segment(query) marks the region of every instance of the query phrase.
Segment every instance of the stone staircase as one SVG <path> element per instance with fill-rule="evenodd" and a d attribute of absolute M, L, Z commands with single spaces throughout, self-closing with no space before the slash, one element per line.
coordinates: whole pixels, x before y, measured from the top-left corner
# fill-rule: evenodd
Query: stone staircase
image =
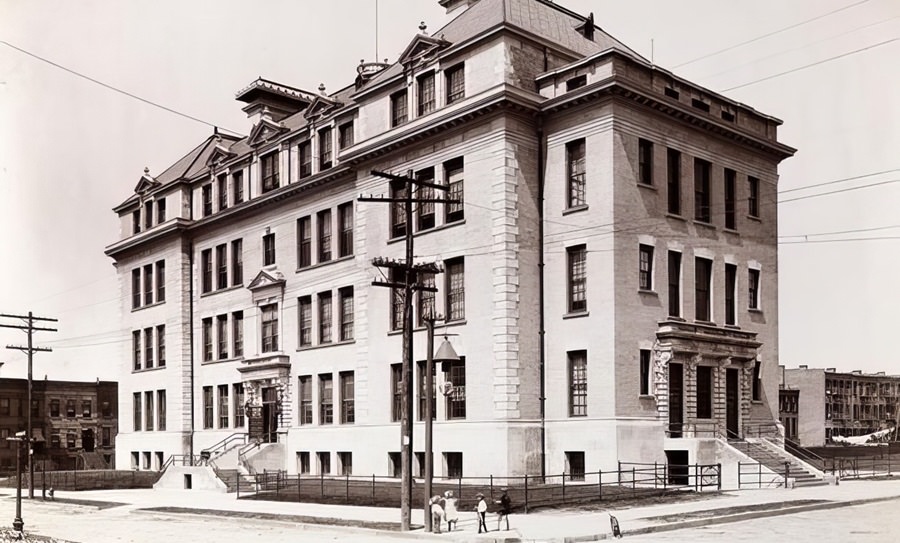
<path fill-rule="evenodd" d="M 814 468 L 786 451 L 780 449 L 763 439 L 756 440 L 728 439 L 728 444 L 773 472 L 792 479 L 795 487 L 806 486 L 817 486 L 828 484 L 823 479 L 823 475 Z"/>
<path fill-rule="evenodd" d="M 236 469 L 216 469 L 215 471 L 218 478 L 226 485 L 228 493 L 238 492 L 238 480 L 240 480 L 240 485 L 241 489 L 251 489 L 255 484 L 255 480 L 253 476 L 243 473 Z"/>

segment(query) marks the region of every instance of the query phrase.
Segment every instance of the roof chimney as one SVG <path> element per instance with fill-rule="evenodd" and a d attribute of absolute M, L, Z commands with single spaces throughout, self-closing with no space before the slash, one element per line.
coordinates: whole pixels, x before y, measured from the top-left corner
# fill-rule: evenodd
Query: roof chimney
<path fill-rule="evenodd" d="M 457 15 L 461 13 L 466 9 L 477 2 L 479 0 L 439 0 L 439 5 L 445 8 L 447 14 L 452 14 Z"/>

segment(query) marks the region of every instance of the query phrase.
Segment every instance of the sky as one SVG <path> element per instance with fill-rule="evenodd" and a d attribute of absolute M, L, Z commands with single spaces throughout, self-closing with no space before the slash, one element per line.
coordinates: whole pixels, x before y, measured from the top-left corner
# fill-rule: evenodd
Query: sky
<path fill-rule="evenodd" d="M 260 76 L 314 92 L 321 83 L 333 92 L 353 82 L 360 59 L 395 61 L 424 21 L 430 34 L 449 20 L 436 0 L 269 0 L 253 3 L 225 0 L 0 0 L 0 313 L 58 318 L 58 332 L 36 332 L 34 344 L 54 349 L 34 354 L 34 377 L 56 379 L 115 379 L 120 358 L 117 273 L 103 249 L 119 239 L 119 222 L 112 208 L 130 196 L 145 167 L 159 174 L 210 134 L 214 125 L 246 135 L 252 128 L 233 95 Z M 558 0 L 560 4 L 582 14 L 594 13 L 596 24 L 656 64 L 695 83 L 783 120 L 778 139 L 799 151 L 781 164 L 779 187 L 779 278 L 780 364 L 900 374 L 900 363 L 890 337 L 900 329 L 900 213 L 900 69 L 900 2 L 893 0 L 761 0 L 746 2 L 709 0 Z M 0 348 L 0 377 L 26 377 L 26 356 L 19 351 Z M 27 342 L 23 332 L 0 327 L 0 347 Z M 14 319 L 0 319 L 1 324 L 20 324 Z"/>

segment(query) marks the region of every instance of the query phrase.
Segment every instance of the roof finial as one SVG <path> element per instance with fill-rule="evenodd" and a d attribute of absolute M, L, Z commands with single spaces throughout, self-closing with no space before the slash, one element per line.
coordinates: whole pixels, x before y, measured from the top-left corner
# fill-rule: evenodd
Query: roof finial
<path fill-rule="evenodd" d="M 320 84 L 318 87 L 319 92 L 324 96 L 326 96 L 326 87 L 324 83 L 320 83 Z"/>
<path fill-rule="evenodd" d="M 144 170 L 144 175 L 149 175 L 150 171 L 149 167 L 145 167 Z"/>
<path fill-rule="evenodd" d="M 424 21 L 421 21 L 419 26 L 418 27 L 420 31 L 420 32 L 424 33 L 426 31 L 427 27 L 427 26 Z"/>

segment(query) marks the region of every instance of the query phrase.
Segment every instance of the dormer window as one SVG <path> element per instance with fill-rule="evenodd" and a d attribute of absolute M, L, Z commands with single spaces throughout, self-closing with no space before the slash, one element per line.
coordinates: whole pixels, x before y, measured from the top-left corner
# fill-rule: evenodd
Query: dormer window
<path fill-rule="evenodd" d="M 418 116 L 423 116 L 429 113 L 435 109 L 435 87 L 434 72 L 418 77 L 417 85 L 418 91 Z"/>
<path fill-rule="evenodd" d="M 675 100 L 679 99 L 680 95 L 679 91 L 675 89 L 670 87 L 666 87 L 664 91 L 665 95 L 672 98 L 677 99 Z"/>
<path fill-rule="evenodd" d="M 228 193 L 227 178 L 226 174 L 220 174 L 217 179 L 218 201 L 218 207 L 220 211 L 226 209 L 228 206 Z"/>
<path fill-rule="evenodd" d="M 351 121 L 340 126 L 339 133 L 339 143 L 340 149 L 345 149 L 354 145 L 354 130 L 353 122 Z"/>
<path fill-rule="evenodd" d="M 153 202 L 149 201 L 144 204 L 144 229 L 149 230 L 153 225 L 153 212 L 152 203 Z"/>
<path fill-rule="evenodd" d="M 162 198 L 156 200 L 157 210 L 157 224 L 160 224 L 166 221 L 166 200 L 163 196 Z"/>
<path fill-rule="evenodd" d="M 465 77 L 464 64 L 460 64 L 445 71 L 446 77 L 447 98 L 445 103 L 448 105 L 465 98 Z"/>
<path fill-rule="evenodd" d="M 202 216 L 207 217 L 213 213 L 212 192 L 212 184 L 208 183 L 201 188 L 202 196 L 202 201 L 203 209 Z"/>
<path fill-rule="evenodd" d="M 261 157 L 262 193 L 265 193 L 277 189 L 279 186 L 278 152 L 277 151 Z"/>
<path fill-rule="evenodd" d="M 133 211 L 132 216 L 133 234 L 137 234 L 140 233 L 142 228 L 141 223 L 141 213 L 140 209 L 136 209 L 138 210 Z"/>
<path fill-rule="evenodd" d="M 299 176 L 301 179 L 312 175 L 312 156 L 311 141 L 305 141 L 300 143 L 298 151 L 299 153 L 299 159 L 300 165 Z"/>
<path fill-rule="evenodd" d="M 408 94 L 406 90 L 403 90 L 391 95 L 391 126 L 395 127 L 405 123 L 408 121 Z"/>
<path fill-rule="evenodd" d="M 320 171 L 333 167 L 333 154 L 332 131 L 331 127 L 319 131 L 320 159 L 320 163 L 319 167 Z"/>
<path fill-rule="evenodd" d="M 586 75 L 580 75 L 571 78 L 566 81 L 566 91 L 568 92 L 584 86 L 586 85 Z"/>
<path fill-rule="evenodd" d="M 710 105 L 702 100 L 694 98 L 692 101 L 692 106 L 703 111 L 708 113 L 710 110 Z"/>

